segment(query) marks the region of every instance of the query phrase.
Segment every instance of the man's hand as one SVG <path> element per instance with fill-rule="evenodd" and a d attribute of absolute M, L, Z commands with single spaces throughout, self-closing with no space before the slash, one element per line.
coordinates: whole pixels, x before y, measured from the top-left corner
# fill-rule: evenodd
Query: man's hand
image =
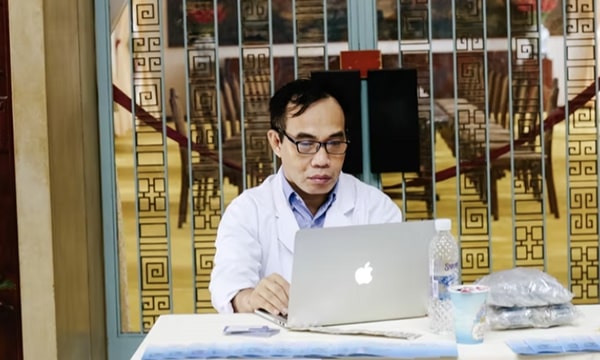
<path fill-rule="evenodd" d="M 260 280 L 255 288 L 243 289 L 232 299 L 232 304 L 235 312 L 253 312 L 257 309 L 261 308 L 272 314 L 287 314 L 287 310 L 289 297 L 289 283 L 282 277 L 278 274 L 274 273 Z"/>

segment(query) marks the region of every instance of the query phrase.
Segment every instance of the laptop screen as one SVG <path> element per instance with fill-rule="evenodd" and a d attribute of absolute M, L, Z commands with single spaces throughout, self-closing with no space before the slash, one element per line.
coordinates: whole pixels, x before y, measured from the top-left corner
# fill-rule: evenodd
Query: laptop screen
<path fill-rule="evenodd" d="M 296 234 L 288 317 L 289 325 L 302 327 L 387 320 L 423 316 L 427 315 L 428 283 L 428 245 L 435 232 L 433 220 L 381 224 L 359 225 L 299 230 Z"/>

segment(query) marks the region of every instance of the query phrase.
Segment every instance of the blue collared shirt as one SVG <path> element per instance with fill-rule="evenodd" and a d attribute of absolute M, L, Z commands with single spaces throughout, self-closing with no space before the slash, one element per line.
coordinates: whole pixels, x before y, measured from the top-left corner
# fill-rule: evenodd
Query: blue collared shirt
<path fill-rule="evenodd" d="M 323 227 L 327 211 L 335 200 L 337 188 L 337 183 L 329 194 L 325 202 L 320 207 L 314 216 L 312 214 L 301 197 L 295 192 L 285 177 L 282 177 L 284 194 L 288 201 L 299 226 L 300 229 L 309 228 L 321 228 Z"/>

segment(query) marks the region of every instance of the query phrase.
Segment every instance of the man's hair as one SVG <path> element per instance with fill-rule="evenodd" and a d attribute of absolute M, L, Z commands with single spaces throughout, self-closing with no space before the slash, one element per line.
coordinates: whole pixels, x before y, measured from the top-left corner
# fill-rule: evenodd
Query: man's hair
<path fill-rule="evenodd" d="M 286 130 L 286 121 L 289 108 L 293 108 L 295 112 L 290 116 L 294 117 L 299 116 L 305 112 L 307 108 L 317 101 L 331 97 L 333 96 L 325 91 L 316 81 L 306 78 L 302 78 L 291 81 L 277 90 L 271 99 L 269 105 L 271 128 L 279 132 Z"/>

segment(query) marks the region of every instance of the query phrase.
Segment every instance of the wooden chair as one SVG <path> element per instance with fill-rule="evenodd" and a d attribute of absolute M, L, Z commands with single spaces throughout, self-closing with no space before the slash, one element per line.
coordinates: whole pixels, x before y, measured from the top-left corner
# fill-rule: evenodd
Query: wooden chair
<path fill-rule="evenodd" d="M 455 125 L 459 127 L 460 148 L 460 159 L 468 162 L 483 157 L 487 151 L 496 149 L 509 143 L 513 138 L 507 126 L 505 112 L 508 108 L 508 75 L 491 69 L 488 75 L 488 114 L 486 118 L 485 107 L 485 102 L 478 104 L 477 109 L 467 109 L 465 114 L 458 112 L 458 120 Z M 487 184 L 488 172 L 484 165 L 470 169 L 465 173 L 477 191 L 482 201 L 487 201 Z"/>
<path fill-rule="evenodd" d="M 536 142 L 540 135 L 516 148 L 512 153 L 512 160 L 510 153 L 504 154 L 492 161 L 491 166 L 490 197 L 492 214 L 495 221 L 499 218 L 498 193 L 497 181 L 507 172 L 514 171 L 513 175 L 522 180 L 526 190 L 533 187 L 536 197 L 544 192 L 540 184 L 546 183 L 550 213 L 559 219 L 559 213 L 552 164 L 552 145 L 553 129 L 549 128 L 544 134 L 543 153 L 540 153 L 539 147 Z M 526 93 L 516 97 L 524 103 L 516 106 L 520 108 L 516 116 L 522 117 L 515 122 L 517 137 L 527 136 L 531 132 L 537 132 L 544 127 L 538 114 L 539 94 L 537 87 L 529 87 L 523 82 L 518 90 Z M 549 94 L 546 107 L 548 114 L 557 107 L 558 93 L 558 79 L 553 79 L 552 88 Z M 543 173 L 540 165 L 543 160 L 545 170 Z"/>
<path fill-rule="evenodd" d="M 178 225 L 180 229 L 186 221 L 189 196 L 190 180 L 190 167 L 192 174 L 191 181 L 198 184 L 198 193 L 195 197 L 196 202 L 201 200 L 200 188 L 209 189 L 212 185 L 213 191 L 212 195 L 217 195 L 219 190 L 218 186 L 220 174 L 219 173 L 219 163 L 214 160 L 201 155 L 199 157 L 199 161 L 190 164 L 190 154 L 187 146 L 180 146 L 180 158 L 181 178 L 179 204 Z M 179 98 L 174 89 L 170 88 L 170 104 L 176 131 L 189 138 L 186 122 L 179 103 Z M 238 137 L 231 136 L 223 140 L 222 145 L 223 157 L 241 157 L 241 144 Z M 242 186 L 242 175 L 240 169 L 236 169 L 229 166 L 223 166 L 223 176 L 241 192 Z"/>

